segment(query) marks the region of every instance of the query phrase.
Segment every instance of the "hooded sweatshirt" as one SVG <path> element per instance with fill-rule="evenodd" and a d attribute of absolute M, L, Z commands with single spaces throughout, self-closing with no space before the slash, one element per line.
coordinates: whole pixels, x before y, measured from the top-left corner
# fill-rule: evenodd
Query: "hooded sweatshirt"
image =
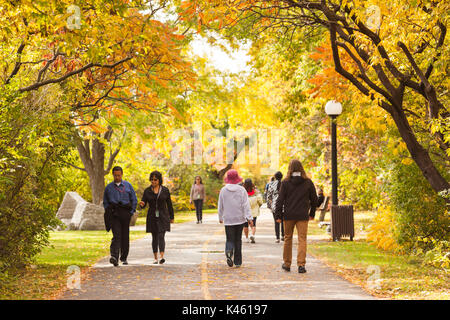
<path fill-rule="evenodd" d="M 293 220 L 307 220 L 311 217 L 314 218 L 318 200 L 315 187 L 313 183 L 310 179 L 306 179 L 300 176 L 293 176 L 289 179 L 282 181 L 278 198 L 276 203 L 275 214 L 276 219 Z"/>
<path fill-rule="evenodd" d="M 235 225 L 244 224 L 248 220 L 252 219 L 251 211 L 249 202 L 247 192 L 244 187 L 236 184 L 226 184 L 221 190 L 219 195 L 218 208 L 219 221 L 223 221 L 225 225 Z"/>

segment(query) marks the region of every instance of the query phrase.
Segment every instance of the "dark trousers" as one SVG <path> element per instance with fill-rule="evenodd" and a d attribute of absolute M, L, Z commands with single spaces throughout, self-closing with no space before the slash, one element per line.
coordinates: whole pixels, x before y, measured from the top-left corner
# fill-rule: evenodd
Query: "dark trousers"
<path fill-rule="evenodd" d="M 275 216 L 274 215 L 275 229 L 276 239 L 280 239 L 280 224 L 281 226 L 281 236 L 284 237 L 284 226 L 283 219 L 281 223 L 276 222 Z"/>
<path fill-rule="evenodd" d="M 201 221 L 202 219 L 202 213 L 203 199 L 196 199 L 198 200 L 194 200 L 194 203 L 196 211 L 197 221 Z"/>
<path fill-rule="evenodd" d="M 234 265 L 242 265 L 242 235 L 244 224 L 239 225 L 225 226 L 226 237 L 226 241 L 225 252 L 233 256 L 234 254 Z"/>
<path fill-rule="evenodd" d="M 115 213 L 112 219 L 112 228 L 111 228 L 113 235 L 110 248 L 110 254 L 118 260 L 119 260 L 119 253 L 120 255 L 120 260 L 126 262 L 129 251 L 129 228 L 131 217 L 131 215 L 128 209 L 118 208 Z"/>
<path fill-rule="evenodd" d="M 165 248 L 165 231 L 162 231 L 162 232 L 155 233 L 157 232 L 152 233 L 152 245 L 153 253 L 157 253 L 159 248 L 159 252 L 164 252 Z"/>

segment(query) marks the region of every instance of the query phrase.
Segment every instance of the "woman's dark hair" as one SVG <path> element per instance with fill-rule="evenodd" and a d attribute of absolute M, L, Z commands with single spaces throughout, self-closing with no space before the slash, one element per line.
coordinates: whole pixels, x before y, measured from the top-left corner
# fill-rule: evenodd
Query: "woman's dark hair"
<path fill-rule="evenodd" d="M 116 166 L 112 169 L 112 173 L 113 175 L 114 171 L 121 171 L 122 175 L 123 174 L 123 170 L 120 166 Z"/>
<path fill-rule="evenodd" d="M 283 174 L 279 171 L 274 174 L 275 179 L 280 181 L 283 177 Z"/>
<path fill-rule="evenodd" d="M 273 175 L 271 178 L 271 181 L 274 181 L 275 179 L 275 177 Z"/>
<path fill-rule="evenodd" d="M 247 192 L 249 192 L 253 191 L 255 186 L 254 185 L 251 179 L 249 178 L 247 179 L 245 179 L 244 184 L 245 185 L 243 185 Z"/>
<path fill-rule="evenodd" d="M 163 180 L 162 178 L 162 174 L 158 171 L 154 171 L 150 173 L 149 180 L 152 181 L 150 180 L 154 177 L 158 179 L 159 180 L 159 184 L 162 185 Z"/>
<path fill-rule="evenodd" d="M 200 180 L 200 184 L 204 184 L 202 182 L 202 178 L 200 176 L 196 176 L 194 179 L 194 185 L 196 183 L 196 179 L 199 178 Z"/>
<path fill-rule="evenodd" d="M 292 177 L 292 173 L 295 172 L 299 172 L 301 173 L 301 177 L 305 179 L 309 179 L 308 178 L 304 169 L 300 161 L 296 159 L 292 159 L 289 164 L 288 171 L 286 178 L 286 180 L 288 180 Z"/>

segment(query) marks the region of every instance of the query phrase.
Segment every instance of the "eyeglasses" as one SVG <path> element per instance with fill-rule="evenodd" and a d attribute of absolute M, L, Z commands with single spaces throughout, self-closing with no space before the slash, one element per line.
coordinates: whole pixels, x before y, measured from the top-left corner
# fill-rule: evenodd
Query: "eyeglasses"
<path fill-rule="evenodd" d="M 155 178 L 154 179 L 150 179 L 150 181 L 159 181 L 159 179 Z"/>

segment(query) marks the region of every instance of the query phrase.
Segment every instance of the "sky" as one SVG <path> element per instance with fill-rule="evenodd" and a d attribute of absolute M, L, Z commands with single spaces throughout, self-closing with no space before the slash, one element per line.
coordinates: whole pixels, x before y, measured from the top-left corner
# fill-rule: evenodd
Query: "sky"
<path fill-rule="evenodd" d="M 207 42 L 208 39 L 198 36 L 192 41 L 191 45 L 194 54 L 204 57 L 204 56 L 208 57 L 208 61 L 219 70 L 224 72 L 228 72 L 237 73 L 242 71 L 249 72 L 250 68 L 247 64 L 250 60 L 248 53 L 249 45 L 242 45 L 239 50 L 233 50 L 229 54 L 216 45 L 212 45 Z M 222 44 L 228 48 L 229 48 L 225 40 L 217 40 Z"/>
<path fill-rule="evenodd" d="M 242 44 L 239 50 L 232 50 L 230 54 L 221 49 L 220 46 L 209 44 L 206 38 L 196 35 L 191 43 L 193 54 L 203 57 L 208 57 L 208 61 L 217 69 L 223 72 L 239 73 L 240 71 L 249 72 L 251 68 L 246 64 L 251 59 L 247 54 L 250 44 Z M 169 19 L 175 20 L 176 16 L 167 12 L 167 10 L 161 10 L 155 14 L 155 18 L 161 21 L 165 21 Z M 221 39 L 217 34 L 214 34 L 214 38 L 219 39 L 216 41 L 229 49 L 230 47 L 225 40 Z"/>

